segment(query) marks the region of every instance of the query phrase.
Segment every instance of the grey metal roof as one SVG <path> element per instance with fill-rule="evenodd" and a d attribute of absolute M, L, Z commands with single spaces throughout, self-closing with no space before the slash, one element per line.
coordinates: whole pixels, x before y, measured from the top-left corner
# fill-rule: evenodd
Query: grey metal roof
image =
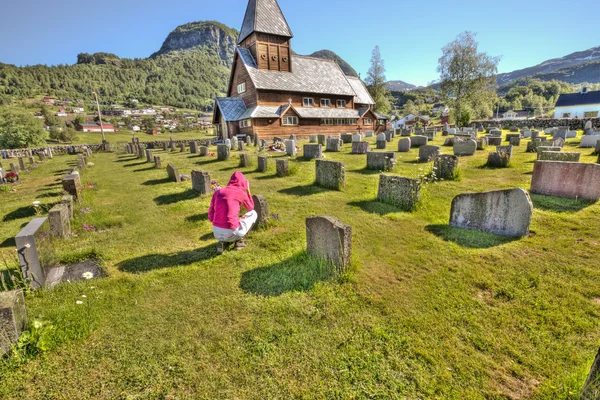
<path fill-rule="evenodd" d="M 241 61 L 243 61 L 254 84 L 257 89 L 276 90 L 281 91 L 350 96 L 355 96 L 357 95 L 342 71 L 335 61 L 314 58 L 296 55 L 292 56 L 292 72 L 284 72 L 265 70 L 259 70 L 253 57 L 249 50 L 245 48 L 237 48 Z"/>
<path fill-rule="evenodd" d="M 556 107 L 562 107 L 580 105 L 585 105 L 600 104 L 600 91 L 588 91 L 590 92 L 579 93 L 565 94 L 561 94 L 557 100 Z"/>
<path fill-rule="evenodd" d="M 273 106 L 257 106 L 248 109 L 242 114 L 237 118 L 240 120 L 252 118 L 279 118 L 282 112 L 283 107 Z"/>
<path fill-rule="evenodd" d="M 347 109 L 326 108 L 322 108 L 318 107 L 312 108 L 299 107 L 294 109 L 299 115 L 302 118 L 353 118 L 357 119 L 360 118 L 358 110 L 346 108 Z"/>
<path fill-rule="evenodd" d="M 217 98 L 216 101 L 224 120 L 228 122 L 233 121 L 239 121 L 240 117 L 246 110 L 246 106 L 244 102 L 241 98 Z"/>
<path fill-rule="evenodd" d="M 358 78 L 347 76 L 346 77 L 352 88 L 356 94 L 353 101 L 357 104 L 366 104 L 371 105 L 375 104 L 366 87 L 364 83 Z"/>
<path fill-rule="evenodd" d="M 238 45 L 251 34 L 254 32 L 258 32 L 282 36 L 292 38 L 293 34 L 276 0 L 249 0 L 239 37 Z"/>

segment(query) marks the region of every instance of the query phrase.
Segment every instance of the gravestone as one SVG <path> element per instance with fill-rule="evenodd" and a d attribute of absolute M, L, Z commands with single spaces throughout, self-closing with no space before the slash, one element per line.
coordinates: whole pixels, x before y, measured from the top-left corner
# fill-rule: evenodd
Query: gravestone
<path fill-rule="evenodd" d="M 237 136 L 234 135 L 231 139 L 230 146 L 230 150 L 234 151 L 239 149 L 239 141 L 237 137 Z"/>
<path fill-rule="evenodd" d="M 321 159 L 322 157 L 322 145 L 320 144 L 305 144 L 303 148 L 303 157 L 308 160 L 315 159 Z"/>
<path fill-rule="evenodd" d="M 420 199 L 420 195 L 421 181 L 417 179 L 413 179 L 397 176 L 392 176 L 381 174 L 379 179 L 378 194 L 377 199 L 382 202 L 396 206 L 406 211 L 414 210 Z"/>
<path fill-rule="evenodd" d="M 487 141 L 488 145 L 493 146 L 498 146 L 502 145 L 502 137 L 491 136 L 487 136 Z"/>
<path fill-rule="evenodd" d="M 291 134 L 289 138 L 289 140 L 291 140 L 296 141 L 297 139 L 296 140 L 296 136 L 295 134 Z"/>
<path fill-rule="evenodd" d="M 65 204 L 59 203 L 49 210 L 48 216 L 50 227 L 51 232 L 54 237 L 66 238 L 71 235 L 71 229 L 69 208 Z"/>
<path fill-rule="evenodd" d="M 244 168 L 248 167 L 252 165 L 251 160 L 248 154 L 247 153 L 244 153 L 240 154 L 240 160 L 239 167 Z"/>
<path fill-rule="evenodd" d="M 131 154 L 132 152 L 132 147 L 129 143 L 125 145 L 125 150 L 127 154 Z"/>
<path fill-rule="evenodd" d="M 286 155 L 290 157 L 295 156 L 296 156 L 296 141 L 294 140 L 286 140 L 285 143 L 286 151 Z"/>
<path fill-rule="evenodd" d="M 583 148 L 595 148 L 597 144 L 597 143 L 600 139 L 600 135 L 586 135 L 581 138 L 580 147 Z"/>
<path fill-rule="evenodd" d="M 138 146 L 140 147 L 137 147 L 137 152 L 138 150 L 137 157 L 138 159 L 146 157 L 145 156 L 144 148 L 142 146 Z"/>
<path fill-rule="evenodd" d="M 147 149 L 145 150 L 146 154 L 146 159 L 148 163 L 152 162 L 153 160 L 152 150 L 151 149 Z"/>
<path fill-rule="evenodd" d="M 345 185 L 345 168 L 342 162 L 323 160 L 316 160 L 316 184 L 319 186 L 335 190 L 341 190 Z"/>
<path fill-rule="evenodd" d="M 434 158 L 434 172 L 436 179 L 443 180 L 454 180 L 458 171 L 459 159 L 457 156 L 451 155 L 439 155 Z"/>
<path fill-rule="evenodd" d="M 169 180 L 176 182 L 181 182 L 181 177 L 176 166 L 172 163 L 168 163 L 166 170 L 168 175 Z"/>
<path fill-rule="evenodd" d="M 409 152 L 411 147 L 411 140 L 409 137 L 405 137 L 398 140 L 398 152 Z"/>
<path fill-rule="evenodd" d="M 510 142 L 512 138 L 519 138 L 522 136 L 519 134 L 507 134 L 506 137 L 506 141 L 509 142 Z"/>
<path fill-rule="evenodd" d="M 264 156 L 258 156 L 258 168 L 257 168 L 259 172 L 266 172 L 268 169 L 268 157 Z"/>
<path fill-rule="evenodd" d="M 238 151 L 245 151 L 245 142 L 241 140 L 239 140 L 238 143 Z"/>
<path fill-rule="evenodd" d="M 255 133 L 254 136 L 254 144 L 255 146 L 259 146 L 259 137 L 258 133 Z"/>
<path fill-rule="evenodd" d="M 162 147 L 163 151 L 167 151 L 168 149 L 168 142 L 164 141 L 162 143 Z"/>
<path fill-rule="evenodd" d="M 513 146 L 509 146 L 511 145 L 507 146 L 496 146 L 496 152 L 503 152 L 508 153 L 512 158 L 513 152 Z"/>
<path fill-rule="evenodd" d="M 521 140 L 521 138 L 519 137 L 512 137 L 509 141 L 510 145 L 513 146 L 520 146 Z"/>
<path fill-rule="evenodd" d="M 573 198 L 595 202 L 600 199 L 600 164 L 554 161 L 535 161 L 531 186 L 531 193 L 560 197 Z"/>
<path fill-rule="evenodd" d="M 73 210 L 74 206 L 73 196 L 71 195 L 65 195 L 61 197 L 60 203 L 66 206 L 68 211 L 69 218 L 73 218 L 74 214 Z"/>
<path fill-rule="evenodd" d="M 327 260 L 333 264 L 339 272 L 343 272 L 346 266 L 350 264 L 351 260 L 352 238 L 352 229 L 350 225 L 345 224 L 336 218 L 331 216 L 314 216 L 306 218 L 306 232 L 307 252 L 310 256 Z"/>
<path fill-rule="evenodd" d="M 229 160 L 230 156 L 230 147 L 226 144 L 220 144 L 218 145 L 217 146 L 217 157 L 218 161 L 224 161 Z"/>
<path fill-rule="evenodd" d="M 502 131 L 498 129 L 493 129 L 489 131 L 489 133 L 490 135 L 496 137 L 501 137 L 502 135 Z"/>
<path fill-rule="evenodd" d="M 39 151 L 37 154 L 40 161 L 43 162 L 46 160 L 46 155 L 43 153 L 45 152 Z"/>
<path fill-rule="evenodd" d="M 594 360 L 591 368 L 585 383 L 582 390 L 580 398 L 582 400 L 589 400 L 600 399 L 600 350 L 599 350 Z"/>
<path fill-rule="evenodd" d="M 383 133 L 381 133 L 377 135 L 376 140 L 376 149 L 386 149 L 387 142 L 386 139 L 386 135 Z"/>
<path fill-rule="evenodd" d="M 539 160 L 541 156 L 542 152 L 547 152 L 551 151 L 556 152 L 560 152 L 562 149 L 560 147 L 548 146 L 540 146 L 536 148 L 537 154 L 537 159 Z"/>
<path fill-rule="evenodd" d="M 454 155 L 461 156 L 470 156 L 474 155 L 477 148 L 477 143 L 474 139 L 470 139 L 465 141 L 455 141 L 453 148 Z"/>
<path fill-rule="evenodd" d="M 427 145 L 428 141 L 428 138 L 425 136 L 416 135 L 411 137 L 411 148 L 416 148 Z"/>
<path fill-rule="evenodd" d="M 363 138 L 364 137 L 360 134 L 355 134 L 353 135 L 352 136 L 352 142 L 362 142 Z"/>
<path fill-rule="evenodd" d="M 180 151 L 181 153 L 185 152 L 186 148 L 186 147 L 185 143 L 181 143 L 179 146 Z"/>
<path fill-rule="evenodd" d="M 257 219 L 256 223 L 257 227 L 265 227 L 268 225 L 269 217 L 269 212 L 267 198 L 263 195 L 253 195 L 254 209 L 257 214 Z"/>
<path fill-rule="evenodd" d="M 205 157 L 209 155 L 209 150 L 207 146 L 200 146 L 200 155 L 201 157 Z"/>
<path fill-rule="evenodd" d="M 155 169 L 156 168 L 162 168 L 162 164 L 161 157 L 159 156 L 154 156 Z"/>
<path fill-rule="evenodd" d="M 510 164 L 511 157 L 510 153 L 504 152 L 493 152 L 488 154 L 488 160 L 486 166 L 493 168 L 507 168 Z"/>
<path fill-rule="evenodd" d="M 539 140 L 538 138 L 537 140 L 533 140 L 528 143 L 527 148 L 527 152 L 537 152 L 537 148 L 540 146 L 551 147 L 553 147 L 553 141 Z"/>
<path fill-rule="evenodd" d="M 374 135 L 374 131 L 372 130 L 366 130 L 365 133 L 365 137 L 370 138 L 368 137 L 373 137 Z"/>
<path fill-rule="evenodd" d="M 521 136 L 526 139 L 532 137 L 532 131 L 530 130 L 522 130 L 521 132 Z"/>
<path fill-rule="evenodd" d="M 588 120 L 585 125 L 584 127 L 584 131 L 586 131 L 592 129 L 593 129 L 592 121 L 590 120 Z"/>
<path fill-rule="evenodd" d="M 35 164 L 35 160 L 33 156 L 29 156 L 28 160 L 30 165 L 34 165 Z"/>
<path fill-rule="evenodd" d="M 0 358 L 11 351 L 12 346 L 17 345 L 19 338 L 23 332 L 27 330 L 28 325 L 27 312 L 24 300 L 24 295 L 22 290 L 13 290 L 0 292 Z"/>
<path fill-rule="evenodd" d="M 328 137 L 327 140 L 326 151 L 329 152 L 338 152 L 341 150 L 342 142 L 338 137 Z"/>
<path fill-rule="evenodd" d="M 389 171 L 393 170 L 396 164 L 396 154 L 392 152 L 378 152 L 368 151 L 367 154 L 367 169 L 370 170 Z"/>
<path fill-rule="evenodd" d="M 581 153 L 575 152 L 548 151 L 544 151 L 539 154 L 538 152 L 538 160 L 556 161 L 573 162 L 579 162 L 580 160 Z"/>
<path fill-rule="evenodd" d="M 13 173 L 18 174 L 19 174 L 20 170 L 18 165 L 13 163 L 10 163 L 10 168 Z"/>
<path fill-rule="evenodd" d="M 198 143 L 194 141 L 193 141 L 191 142 L 190 143 L 190 153 L 193 154 L 198 154 Z"/>
<path fill-rule="evenodd" d="M 245 144 L 249 146 L 252 144 L 252 136 L 250 135 L 246 135 L 245 140 Z"/>
<path fill-rule="evenodd" d="M 21 157 L 18 158 L 19 163 L 19 167 L 21 170 L 25 170 L 26 169 L 24 159 Z"/>
<path fill-rule="evenodd" d="M 385 136 L 386 143 L 387 141 L 388 143 L 392 141 L 392 133 L 393 132 L 388 131 L 384 132 Z"/>
<path fill-rule="evenodd" d="M 35 218 L 20 231 L 15 238 L 15 242 L 21 268 L 21 272 L 24 279 L 32 288 L 36 289 L 41 287 L 45 284 L 46 278 L 46 271 L 58 265 L 55 254 L 49 222 L 47 218 Z"/>
<path fill-rule="evenodd" d="M 368 152 L 369 148 L 369 142 L 365 142 L 359 141 L 361 142 L 352 142 L 352 154 L 365 154 Z"/>
<path fill-rule="evenodd" d="M 287 159 L 277 159 L 276 162 L 276 175 L 280 177 L 285 177 L 289 175 L 289 164 Z"/>
<path fill-rule="evenodd" d="M 600 155 L 600 142 L 599 140 L 596 144 L 595 151 L 596 154 Z"/>
<path fill-rule="evenodd" d="M 454 227 L 476 230 L 503 236 L 516 237 L 528 236 L 533 210 L 533 205 L 529 195 L 526 190 L 519 188 L 514 189 L 502 190 L 479 193 L 467 193 L 456 196 L 452 201 L 450 219 L 450 225 Z"/>
<path fill-rule="evenodd" d="M 533 140 L 538 139 L 539 135 L 539 132 L 537 131 L 532 131 L 531 134 L 531 139 Z"/>
<path fill-rule="evenodd" d="M 353 139 L 352 134 L 344 133 L 346 134 L 341 134 L 340 137 L 341 139 L 344 144 L 348 144 L 352 143 Z"/>
<path fill-rule="evenodd" d="M 211 193 L 211 179 L 209 173 L 195 170 L 191 171 L 192 188 L 195 192 L 201 195 L 207 195 Z"/>
<path fill-rule="evenodd" d="M 426 145 L 424 146 L 419 147 L 419 162 L 428 162 L 433 160 L 436 156 L 441 154 L 441 146 Z"/>
<path fill-rule="evenodd" d="M 75 202 L 79 202 L 81 197 L 80 193 L 81 187 L 81 183 L 79 174 L 74 173 L 64 176 L 62 180 L 63 190 L 68 194 L 72 196 Z"/>
<path fill-rule="evenodd" d="M 317 143 L 317 136 L 310 136 L 309 139 L 309 143 L 313 144 L 316 143 Z"/>
<path fill-rule="evenodd" d="M 477 145 L 477 150 L 485 150 L 485 148 L 488 144 L 488 142 L 487 137 L 479 137 L 476 139 Z"/>
<path fill-rule="evenodd" d="M 323 146 L 327 145 L 326 144 L 326 136 L 322 134 L 318 134 L 320 135 L 317 135 L 318 143 L 319 144 Z"/>

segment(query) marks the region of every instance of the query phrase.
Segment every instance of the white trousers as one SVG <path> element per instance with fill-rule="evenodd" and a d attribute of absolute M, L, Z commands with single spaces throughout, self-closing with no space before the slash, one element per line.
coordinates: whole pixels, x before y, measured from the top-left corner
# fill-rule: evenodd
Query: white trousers
<path fill-rule="evenodd" d="M 225 229 L 213 226 L 213 230 L 214 236 L 219 242 L 228 242 L 226 243 L 235 242 L 241 240 L 246 236 L 256 222 L 258 216 L 255 210 L 248 212 L 240 218 L 240 226 L 236 229 Z"/>

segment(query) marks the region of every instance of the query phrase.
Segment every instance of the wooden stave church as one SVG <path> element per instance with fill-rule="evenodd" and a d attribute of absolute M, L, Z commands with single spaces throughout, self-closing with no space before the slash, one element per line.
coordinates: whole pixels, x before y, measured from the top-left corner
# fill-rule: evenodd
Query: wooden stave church
<path fill-rule="evenodd" d="M 371 131 L 377 133 L 385 131 L 387 118 L 373 111 L 374 102 L 360 78 L 346 76 L 335 61 L 296 55 L 292 52 L 290 43 L 293 35 L 276 0 L 249 0 L 233 61 L 227 96 L 215 99 L 213 121 L 219 137 L 224 138 L 240 135 L 257 135 L 262 139 L 294 135 L 304 137 L 320 134 L 333 135 Z"/>

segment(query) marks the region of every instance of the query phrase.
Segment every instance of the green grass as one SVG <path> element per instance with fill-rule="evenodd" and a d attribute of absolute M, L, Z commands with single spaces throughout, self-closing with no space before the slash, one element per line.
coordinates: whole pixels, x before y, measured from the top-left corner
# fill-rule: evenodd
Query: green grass
<path fill-rule="evenodd" d="M 525 143 L 514 152 L 510 169 L 484 169 L 488 151 L 460 159 L 461 180 L 427 185 L 418 209 L 410 214 L 375 200 L 379 173 L 365 170 L 366 156 L 351 155 L 347 144 L 343 153 L 326 153 L 326 158 L 345 162 L 347 186 L 339 192 L 314 187 L 314 162 L 290 161 L 299 172 L 287 178 L 275 177 L 274 156 L 268 173 L 256 173 L 256 165 L 243 169 L 254 192 L 266 195 L 271 213 L 280 214 L 267 229 L 251 233 L 248 249 L 218 257 L 207 217 L 209 197 L 196 197 L 189 182 L 169 183 L 165 172 L 131 156 L 120 154 L 97 154 L 82 180 L 97 185 L 84 191 L 84 203 L 77 208 L 73 226 L 77 237 L 55 243 L 59 259 L 70 262 L 91 255 L 101 259 L 109 278 L 61 286 L 27 295 L 30 319 L 39 318 L 54 327 L 48 335 L 46 353 L 0 366 L 0 397 L 38 399 L 253 398 L 303 398 L 576 399 L 600 340 L 600 272 L 596 258 L 600 248 L 599 205 L 532 195 L 535 208 L 530 237 L 517 240 L 447 227 L 451 201 L 458 193 L 517 187 L 529 188 L 535 154 L 525 153 Z M 8 259 L 14 256 L 11 239 L 33 216 L 30 203 L 39 198 L 48 209 L 60 196 L 60 177 L 76 157 L 59 155 L 24 177 L 16 193 L 0 192 L 0 253 Z M 339 276 L 305 254 L 305 216 L 332 215 L 353 226 L 353 264 L 349 273 Z M 238 158 L 223 163 L 185 153 L 156 151 L 165 166 L 171 161 L 186 175 L 193 169 L 207 171 L 223 185 L 237 168 Z M 401 154 L 395 173 L 412 178 L 429 173 L 432 165 L 415 163 L 418 151 Z M 583 162 L 595 162 L 590 150 L 581 148 Z M 95 225 L 97 232 L 83 232 L 82 224 Z"/>
<path fill-rule="evenodd" d="M 142 142 L 151 141 L 165 141 L 172 137 L 176 140 L 198 139 L 213 138 L 212 130 L 193 130 L 195 131 L 181 132 L 167 132 L 155 136 L 140 132 L 136 132 L 134 136 Z M 85 132 L 77 132 L 77 136 L 73 143 L 74 144 L 98 144 L 102 143 L 102 137 L 100 132 L 95 133 Z M 132 138 L 132 131 L 124 130 L 119 130 L 119 132 L 106 132 L 105 135 L 107 141 L 112 144 L 119 142 L 131 142 Z"/>

